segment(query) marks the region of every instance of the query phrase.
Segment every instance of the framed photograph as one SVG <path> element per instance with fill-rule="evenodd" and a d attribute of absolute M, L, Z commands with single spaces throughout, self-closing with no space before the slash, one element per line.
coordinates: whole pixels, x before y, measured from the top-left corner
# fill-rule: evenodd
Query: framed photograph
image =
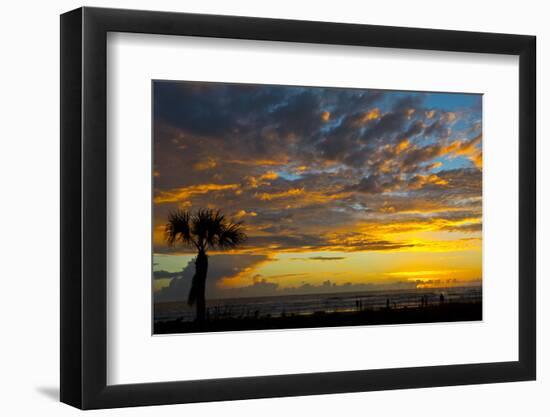
<path fill-rule="evenodd" d="M 61 401 L 85 409 L 533 380 L 536 374 L 535 37 L 527 36 L 256 18 L 90 8 L 81 8 L 61 15 Z"/>

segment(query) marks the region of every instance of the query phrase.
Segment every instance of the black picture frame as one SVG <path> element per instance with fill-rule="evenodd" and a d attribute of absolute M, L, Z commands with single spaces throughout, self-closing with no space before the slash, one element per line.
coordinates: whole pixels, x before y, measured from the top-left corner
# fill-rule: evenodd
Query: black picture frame
<path fill-rule="evenodd" d="M 61 361 L 61 401 L 82 409 L 89 409 L 337 393 L 534 380 L 536 376 L 536 121 L 536 38 L 532 36 L 303 21 L 95 8 L 84 7 L 61 15 Z M 107 205 L 107 182 L 106 41 L 108 32 L 120 32 L 311 43 L 514 55 L 519 56 L 519 304 L 519 361 L 505 362 L 265 376 L 107 386 L 107 287 L 106 283 Z"/>

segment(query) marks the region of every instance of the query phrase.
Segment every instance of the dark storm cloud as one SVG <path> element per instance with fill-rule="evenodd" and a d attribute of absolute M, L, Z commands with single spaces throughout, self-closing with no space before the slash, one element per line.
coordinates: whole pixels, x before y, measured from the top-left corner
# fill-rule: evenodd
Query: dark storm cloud
<path fill-rule="evenodd" d="M 258 88 L 258 86 L 233 84 L 221 85 L 214 83 L 183 83 L 160 81 L 156 81 L 154 88 L 154 106 L 155 116 L 159 121 L 178 127 L 182 127 L 196 135 L 203 136 L 222 135 L 244 126 L 247 120 L 243 119 L 243 115 L 254 117 L 256 109 L 268 109 L 281 101 L 284 96 L 285 91 L 275 88 Z"/>
<path fill-rule="evenodd" d="M 449 136 L 449 129 L 444 122 L 440 121 L 442 120 L 438 120 L 428 125 L 424 130 L 424 134 L 427 136 L 438 135 L 436 136 L 441 137 L 445 138 Z"/>
<path fill-rule="evenodd" d="M 410 125 L 403 135 L 405 138 L 409 138 L 415 136 L 419 134 L 423 131 L 424 127 L 424 123 L 420 120 L 416 120 L 415 122 Z"/>
<path fill-rule="evenodd" d="M 153 274 L 154 279 L 162 279 L 173 278 L 181 276 L 181 272 L 169 272 L 164 270 L 160 270 L 158 271 L 154 271 Z"/>
<path fill-rule="evenodd" d="M 331 116 L 335 119 L 357 112 L 358 109 L 366 109 L 374 107 L 385 97 L 383 90 L 370 90 L 338 89 L 334 89 L 332 95 L 323 99 L 323 104 L 326 106 L 331 108 Z"/>
<path fill-rule="evenodd" d="M 291 96 L 288 100 L 273 110 L 267 118 L 267 121 L 277 126 L 278 133 L 283 136 L 290 135 L 294 135 L 310 141 L 314 138 L 321 124 L 322 111 L 320 107 L 320 99 L 318 95 L 308 91 L 304 91 L 294 96 Z"/>
<path fill-rule="evenodd" d="M 266 232 L 272 234 L 279 234 L 293 232 L 295 232 L 299 229 L 295 226 L 293 226 L 282 224 L 274 224 L 272 225 L 259 227 L 262 232 Z"/>
<path fill-rule="evenodd" d="M 155 144 L 158 157 L 159 183 L 161 187 L 174 170 L 177 157 L 184 153 L 191 166 L 203 167 L 202 178 L 215 175 L 212 169 L 225 161 L 223 168 L 224 177 L 236 178 L 244 167 L 237 164 L 251 165 L 254 160 L 270 162 L 275 166 L 294 161 L 316 166 L 326 160 L 339 162 L 354 168 L 363 167 L 371 155 L 385 145 L 393 143 L 398 139 L 414 137 L 427 130 L 434 131 L 433 125 L 447 126 L 448 118 L 442 117 L 424 130 L 426 114 L 421 107 L 425 97 L 420 94 L 408 95 L 370 90 L 357 92 L 352 90 L 292 87 L 194 83 L 156 82 L 155 87 Z M 407 158 L 406 165 L 411 165 L 422 154 Z M 382 107 L 388 100 L 395 102 L 386 110 Z M 370 161 L 372 167 L 377 168 L 376 162 Z"/>
<path fill-rule="evenodd" d="M 378 139 L 391 141 L 399 137 L 408 136 L 407 131 L 415 132 L 416 126 L 419 122 L 415 120 L 411 123 L 411 120 L 417 111 L 422 105 L 423 97 L 418 95 L 409 95 L 397 100 L 393 105 L 391 111 L 387 112 L 374 122 L 368 125 L 363 134 L 363 139 L 367 141 Z"/>
<path fill-rule="evenodd" d="M 395 241 L 377 239 L 359 232 L 344 232 L 327 235 L 315 235 L 311 234 L 274 236 L 261 236 L 251 237 L 249 245 L 253 247 L 268 247 L 274 250 L 298 249 L 317 250 L 334 250 L 354 252 L 355 251 L 382 251 L 393 250 L 415 246 L 416 245 Z"/>
<path fill-rule="evenodd" d="M 371 108 L 369 112 L 355 112 L 344 116 L 340 124 L 326 132 L 323 137 L 318 143 L 318 148 L 324 158 L 329 160 L 341 162 L 352 167 L 363 167 L 367 161 L 369 165 L 375 172 L 382 162 L 394 156 L 396 151 L 392 146 L 402 140 L 416 137 L 424 132 L 428 116 L 422 107 L 424 98 L 420 96 L 407 96 L 398 100 L 391 106 L 391 110 L 385 112 L 377 107 Z M 377 159 L 376 156 L 384 157 Z"/>
<path fill-rule="evenodd" d="M 251 268 L 270 259 L 265 255 L 257 255 L 244 254 L 240 255 L 210 255 L 209 259 L 207 289 L 207 293 L 214 298 L 219 291 L 219 284 L 221 280 L 233 278 L 248 268 Z M 174 273 L 173 278 L 168 286 L 161 289 L 154 294 L 155 302 L 164 301 L 179 301 L 183 302 L 187 300 L 191 283 L 195 270 L 194 262 L 192 259 L 180 273 Z"/>
<path fill-rule="evenodd" d="M 318 143 L 317 147 L 321 152 L 322 157 L 329 160 L 341 160 L 352 151 L 356 151 L 360 145 L 359 142 L 361 130 L 356 126 L 362 115 L 357 113 L 347 116 L 345 116 L 339 125 L 329 130 L 324 136 L 322 140 Z"/>
<path fill-rule="evenodd" d="M 441 230 L 447 231 L 472 233 L 476 232 L 480 232 L 482 229 L 482 224 L 480 223 L 474 223 L 470 224 L 467 224 L 448 226 L 443 227 Z"/>
<path fill-rule="evenodd" d="M 249 240 L 248 245 L 255 247 L 289 248 L 299 248 L 303 247 L 316 248 L 327 246 L 327 242 L 320 235 L 307 234 L 285 235 L 252 236 Z"/>
<path fill-rule="evenodd" d="M 412 243 L 408 243 L 386 240 L 379 240 L 367 236 L 363 233 L 355 232 L 350 232 L 338 237 L 344 251 L 346 247 L 351 251 L 387 251 L 422 246 L 422 244 Z"/>
<path fill-rule="evenodd" d="M 378 139 L 385 139 L 390 140 L 394 139 L 396 135 L 402 132 L 407 123 L 407 115 L 402 111 L 394 111 L 396 112 L 391 112 L 384 115 L 377 121 L 369 125 L 365 130 L 363 136 L 363 140 L 366 141 Z"/>
<path fill-rule="evenodd" d="M 395 178 L 388 176 L 381 176 L 373 174 L 362 179 L 358 184 L 354 185 L 348 187 L 347 190 L 351 190 L 369 194 L 378 194 L 383 193 L 390 190 L 394 188 L 399 184 L 399 180 Z"/>
<path fill-rule="evenodd" d="M 462 168 L 460 169 L 446 170 L 438 173 L 438 176 L 449 183 L 448 189 L 449 195 L 455 197 L 459 196 L 468 197 L 481 197 L 482 189 L 482 173 L 480 170 L 473 168 Z"/>
<path fill-rule="evenodd" d="M 444 147 L 443 145 L 438 143 L 412 149 L 406 154 L 402 161 L 401 165 L 402 169 L 406 170 L 411 167 L 417 167 L 419 164 L 430 161 L 442 154 Z"/>
<path fill-rule="evenodd" d="M 179 146 L 183 146 L 195 155 L 202 158 L 196 147 L 197 140 L 215 141 L 224 151 L 236 146 L 240 154 L 272 156 L 278 153 L 297 153 L 300 159 L 315 160 L 318 156 L 313 145 L 323 137 L 326 157 L 333 160 L 336 149 L 331 148 L 332 141 L 340 141 L 340 148 L 351 148 L 363 133 L 358 123 L 364 112 L 369 110 L 369 106 L 384 96 L 381 92 L 358 93 L 335 89 L 306 89 L 298 87 L 254 86 L 225 85 L 217 88 L 215 84 L 157 82 L 155 86 L 155 107 L 156 127 L 164 124 L 182 129 Z M 385 115 L 377 130 L 383 130 L 393 125 L 392 119 L 401 116 Z M 343 111 L 353 103 L 355 112 L 352 116 Z M 172 139 L 159 137 L 156 142 L 164 143 Z M 299 141 L 299 148 L 294 147 Z M 158 151 L 165 151 L 164 147 Z"/>
<path fill-rule="evenodd" d="M 182 248 L 168 249 L 162 239 L 162 228 L 170 211 L 178 208 L 195 209 L 201 207 L 220 208 L 230 217 L 245 223 L 250 240 L 244 250 L 272 247 L 281 250 L 312 248 L 323 250 L 334 247 L 337 235 L 353 250 L 392 250 L 406 247 L 404 242 L 370 236 L 344 238 L 340 230 L 349 230 L 359 223 L 375 223 L 403 212 L 426 212 L 442 219 L 442 204 L 452 210 L 469 209 L 479 214 L 481 207 L 481 129 L 472 127 L 481 120 L 480 109 L 462 109 L 454 113 L 431 104 L 431 94 L 384 91 L 186 82 L 154 82 L 154 140 L 155 252 L 181 252 Z M 437 102 L 446 100 L 452 103 L 454 95 L 437 96 Z"/>

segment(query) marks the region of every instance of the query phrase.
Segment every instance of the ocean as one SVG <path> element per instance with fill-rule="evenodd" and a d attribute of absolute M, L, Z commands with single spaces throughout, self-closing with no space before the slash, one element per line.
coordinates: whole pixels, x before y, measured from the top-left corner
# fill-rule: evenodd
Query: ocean
<path fill-rule="evenodd" d="M 209 318 L 242 318 L 251 317 L 258 318 L 279 317 L 289 315 L 307 315 L 322 312 L 327 313 L 366 310 L 377 310 L 389 306 L 393 308 L 418 307 L 425 301 L 428 305 L 443 302 L 482 302 L 482 287 L 451 287 L 449 288 L 433 288 L 384 291 L 354 292 L 346 292 L 318 294 L 293 295 L 207 300 L 207 314 Z M 184 302 L 161 302 L 154 305 L 154 322 L 179 319 L 185 321 L 191 321 L 195 319 L 195 308 Z"/>

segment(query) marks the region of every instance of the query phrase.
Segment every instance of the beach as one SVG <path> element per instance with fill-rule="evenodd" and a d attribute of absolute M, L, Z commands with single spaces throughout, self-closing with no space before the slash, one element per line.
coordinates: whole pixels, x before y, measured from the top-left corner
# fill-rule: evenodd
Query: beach
<path fill-rule="evenodd" d="M 448 289 L 433 289 L 362 293 L 336 294 L 316 294 L 270 297 L 260 297 L 245 299 L 211 300 L 208 304 L 206 322 L 200 325 L 195 322 L 193 308 L 183 303 L 165 303 L 155 306 L 154 334 L 274 329 L 309 328 L 345 326 L 421 323 L 468 321 L 482 320 L 482 300 L 480 287 L 461 287 Z"/>

